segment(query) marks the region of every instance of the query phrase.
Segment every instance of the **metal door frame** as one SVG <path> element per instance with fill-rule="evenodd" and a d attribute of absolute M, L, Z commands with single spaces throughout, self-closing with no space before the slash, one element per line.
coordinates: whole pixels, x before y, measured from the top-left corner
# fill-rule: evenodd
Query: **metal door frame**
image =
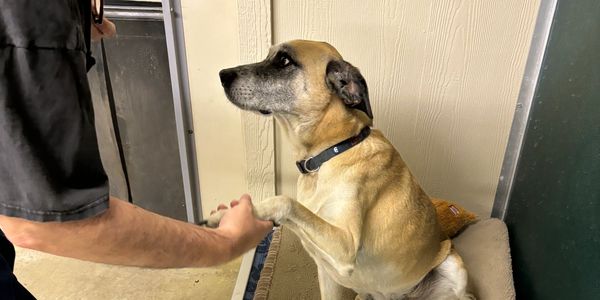
<path fill-rule="evenodd" d="M 169 61 L 169 65 L 172 88 L 176 126 L 182 172 L 183 186 L 186 206 L 187 218 L 188 222 L 195 223 L 201 218 L 202 214 L 201 198 L 199 187 L 196 152 L 189 83 L 184 34 L 180 0 L 162 0 L 162 9 Z"/>
<path fill-rule="evenodd" d="M 179 0 L 162 0 L 162 7 L 148 7 L 136 5 L 105 5 L 105 16 L 114 19 L 129 19 L 163 21 L 164 25 L 173 100 L 178 145 L 186 210 L 186 218 L 189 223 L 197 223 L 202 215 L 201 200 L 198 181 L 196 153 L 191 107 L 187 66 L 180 2 Z"/>
<path fill-rule="evenodd" d="M 491 215 L 492 217 L 504 220 L 506 211 L 509 201 L 515 174 L 522 148 L 525 133 L 527 128 L 531 106 L 538 82 L 543 60 L 544 58 L 558 0 L 541 0 L 524 74 L 516 106 L 513 120 L 497 188 Z"/>

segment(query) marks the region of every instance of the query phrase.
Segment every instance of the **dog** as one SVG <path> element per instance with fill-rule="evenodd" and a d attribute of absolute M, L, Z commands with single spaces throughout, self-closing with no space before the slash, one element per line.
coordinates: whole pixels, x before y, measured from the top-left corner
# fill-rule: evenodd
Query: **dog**
<path fill-rule="evenodd" d="M 297 200 L 284 196 L 277 196 L 254 203 L 254 214 L 258 218 L 285 225 L 299 237 L 303 246 L 316 263 L 322 299 L 391 299 L 473 299 L 472 295 L 466 293 L 467 273 L 460 256 L 451 246 L 450 240 L 442 234 L 431 200 L 419 185 L 395 148 L 378 130 L 369 130 L 373 119 L 366 81 L 357 68 L 345 61 L 335 48 L 324 42 L 296 40 L 271 47 L 267 58 L 260 62 L 222 70 L 219 74 L 227 99 L 239 108 L 274 117 L 293 146 L 301 173 L 297 183 Z M 222 213 L 215 213 L 208 220 L 210 226 L 217 226 Z"/>

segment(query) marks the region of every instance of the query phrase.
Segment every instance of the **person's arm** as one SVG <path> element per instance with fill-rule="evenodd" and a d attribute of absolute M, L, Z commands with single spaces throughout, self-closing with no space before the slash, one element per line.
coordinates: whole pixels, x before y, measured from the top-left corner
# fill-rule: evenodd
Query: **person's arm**
<path fill-rule="evenodd" d="M 12 217 L 0 216 L 0 227 L 10 241 L 18 246 L 37 250 L 57 255 L 97 262 L 112 264 L 161 268 L 172 267 L 200 267 L 217 265 L 233 259 L 258 244 L 272 227 L 272 222 L 258 221 L 253 217 L 250 197 L 244 194 L 237 205 L 226 213 L 218 229 L 210 229 L 164 217 L 145 210 L 127 202 L 111 198 L 109 209 L 101 215 L 88 219 L 77 221 L 40 223 Z"/>

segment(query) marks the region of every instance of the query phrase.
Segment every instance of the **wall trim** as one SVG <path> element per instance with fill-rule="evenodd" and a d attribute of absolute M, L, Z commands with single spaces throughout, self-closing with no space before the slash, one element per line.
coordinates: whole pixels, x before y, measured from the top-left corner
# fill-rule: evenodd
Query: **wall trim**
<path fill-rule="evenodd" d="M 541 0 L 540 6 L 534 30 L 530 49 L 527 60 L 524 74 L 518 98 L 502 167 L 497 188 L 491 216 L 497 218 L 504 220 L 507 207 L 509 202 L 516 170 L 518 165 L 533 100 L 537 86 L 548 41 L 553 22 L 557 4 L 557 0 Z"/>
<path fill-rule="evenodd" d="M 244 111 L 240 111 L 246 158 L 246 182 L 248 186 L 248 191 L 256 202 L 275 195 L 275 175 L 274 122 L 272 118 L 266 118 Z M 267 54 L 272 43 L 271 0 L 237 0 L 238 12 L 239 43 L 240 63 L 245 64 L 262 60 Z M 231 300 L 242 300 L 244 295 L 254 257 L 255 248 L 244 255 L 242 261 Z"/>

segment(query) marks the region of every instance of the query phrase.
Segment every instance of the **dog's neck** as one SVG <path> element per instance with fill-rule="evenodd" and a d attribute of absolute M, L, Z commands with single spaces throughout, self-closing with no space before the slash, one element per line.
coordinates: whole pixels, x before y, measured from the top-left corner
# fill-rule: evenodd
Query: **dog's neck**
<path fill-rule="evenodd" d="M 299 116 L 285 115 L 277 115 L 276 119 L 283 128 L 292 144 L 295 151 L 295 159 L 300 160 L 318 154 L 329 147 L 352 136 L 359 134 L 360 130 L 366 126 L 371 125 L 371 120 L 360 115 L 358 111 L 349 110 L 339 98 L 332 98 L 324 109 L 304 115 Z"/>

